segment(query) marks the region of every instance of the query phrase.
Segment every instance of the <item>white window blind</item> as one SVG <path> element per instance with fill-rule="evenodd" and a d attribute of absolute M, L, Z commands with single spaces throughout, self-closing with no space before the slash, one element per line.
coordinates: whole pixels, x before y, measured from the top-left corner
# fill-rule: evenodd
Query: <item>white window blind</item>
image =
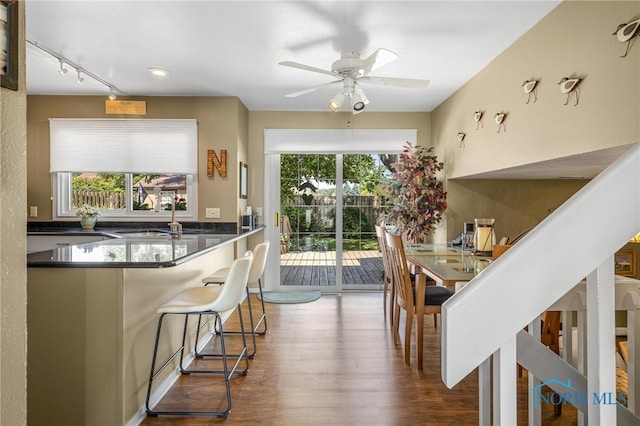
<path fill-rule="evenodd" d="M 120 173 L 125 172 L 175 174 L 197 174 L 197 124 L 195 119 L 50 119 L 50 172 L 91 172 Z"/>
<path fill-rule="evenodd" d="M 404 144 L 408 141 L 415 145 L 417 140 L 417 129 L 264 129 L 264 154 L 281 153 L 357 153 L 363 152 L 394 153 L 402 151 Z"/>

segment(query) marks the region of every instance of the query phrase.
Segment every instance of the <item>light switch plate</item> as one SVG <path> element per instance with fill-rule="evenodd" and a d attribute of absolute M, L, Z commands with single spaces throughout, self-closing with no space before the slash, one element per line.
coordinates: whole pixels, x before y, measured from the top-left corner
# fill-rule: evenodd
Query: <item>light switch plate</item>
<path fill-rule="evenodd" d="M 206 208 L 205 211 L 205 217 L 208 218 L 220 218 L 220 208 Z"/>

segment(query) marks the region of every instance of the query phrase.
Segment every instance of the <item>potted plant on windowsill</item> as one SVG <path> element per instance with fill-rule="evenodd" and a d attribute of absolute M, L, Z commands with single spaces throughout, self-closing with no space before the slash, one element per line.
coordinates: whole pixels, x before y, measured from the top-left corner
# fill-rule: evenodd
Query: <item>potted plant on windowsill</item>
<path fill-rule="evenodd" d="M 443 163 L 438 161 L 437 157 L 431 154 L 433 148 L 426 148 L 407 142 L 396 163 L 392 164 L 393 176 L 389 186 L 390 195 L 395 203 L 385 218 L 388 224 L 395 225 L 401 232 L 406 233 L 407 240 L 415 242 L 424 242 L 427 236 L 433 232 L 436 224 L 441 221 L 443 212 L 447 209 L 446 194 L 443 183 L 436 175 L 443 169 Z"/>
<path fill-rule="evenodd" d="M 80 218 L 80 223 L 83 230 L 92 230 L 96 224 L 99 214 L 99 210 L 95 207 L 88 204 L 83 204 L 81 207 L 75 210 L 76 215 Z"/>

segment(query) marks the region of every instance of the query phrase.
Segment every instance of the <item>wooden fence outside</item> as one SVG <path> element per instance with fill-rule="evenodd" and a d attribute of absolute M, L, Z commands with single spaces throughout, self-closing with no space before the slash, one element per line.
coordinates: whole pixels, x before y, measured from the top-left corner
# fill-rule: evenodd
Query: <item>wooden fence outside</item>
<path fill-rule="evenodd" d="M 112 210 L 123 209 L 125 208 L 125 194 L 121 192 L 93 191 L 73 191 L 72 196 L 72 204 L 75 208 L 84 204 L 88 204 L 101 209 L 108 209 Z"/>
<path fill-rule="evenodd" d="M 367 219 L 369 223 L 374 224 L 389 210 L 391 201 L 389 197 L 377 195 L 343 195 L 343 208 L 356 208 L 360 209 L 360 214 Z M 300 195 L 293 198 L 292 206 L 299 207 L 311 207 L 332 206 L 336 206 L 336 197 L 332 195 L 309 195 L 306 199 Z"/>

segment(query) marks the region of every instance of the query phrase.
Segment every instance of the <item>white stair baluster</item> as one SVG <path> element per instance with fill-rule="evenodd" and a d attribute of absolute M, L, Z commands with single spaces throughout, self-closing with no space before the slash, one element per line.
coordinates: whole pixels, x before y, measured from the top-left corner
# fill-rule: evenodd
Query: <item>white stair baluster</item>
<path fill-rule="evenodd" d="M 504 343 L 492 356 L 493 362 L 493 424 L 497 426 L 517 424 L 517 375 L 516 352 L 516 337 L 511 335 Z"/>
<path fill-rule="evenodd" d="M 588 409 L 588 423 L 596 425 L 616 425 L 616 394 L 615 357 L 615 322 L 614 299 L 614 261 L 612 255 L 607 260 L 587 276 L 587 346 L 589 355 L 587 373 L 587 386 L 590 403 Z M 601 399 L 596 403 L 596 395 Z"/>

